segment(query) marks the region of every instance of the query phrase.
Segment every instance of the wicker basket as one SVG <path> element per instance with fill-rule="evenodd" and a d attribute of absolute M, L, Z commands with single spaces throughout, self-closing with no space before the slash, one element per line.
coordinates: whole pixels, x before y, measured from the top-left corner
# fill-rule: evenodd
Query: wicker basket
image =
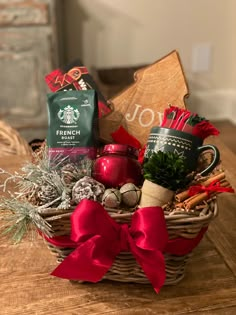
<path fill-rule="evenodd" d="M 212 220 L 217 214 L 217 204 L 215 198 L 212 202 L 206 203 L 202 211 L 178 212 L 169 212 L 165 211 L 165 217 L 169 238 L 172 239 L 179 237 L 191 239 L 196 237 L 203 227 L 207 227 Z M 149 283 L 149 281 L 137 262 L 130 252 L 121 252 L 116 258 L 112 266 L 103 279 L 108 279 L 113 281 L 141 283 L 144 284 Z M 53 232 L 53 236 L 70 235 L 70 217 L 73 209 L 67 210 L 53 208 L 49 209 L 41 209 L 40 214 L 51 225 Z M 176 284 L 184 277 L 186 264 L 192 253 L 182 256 L 180 256 L 164 253 L 166 269 L 166 278 L 165 285 Z M 132 214 L 126 210 L 120 210 L 115 213 L 107 210 L 111 217 L 118 223 L 126 223 L 131 221 Z M 63 248 L 47 243 L 50 250 L 57 257 L 57 261 L 60 262 L 74 250 L 70 248 Z"/>
<path fill-rule="evenodd" d="M 12 155 L 28 155 L 32 153 L 32 149 L 31 148 L 25 139 L 21 137 L 18 131 L 10 126 L 10 125 L 3 121 L 0 121 L 0 157 Z"/>

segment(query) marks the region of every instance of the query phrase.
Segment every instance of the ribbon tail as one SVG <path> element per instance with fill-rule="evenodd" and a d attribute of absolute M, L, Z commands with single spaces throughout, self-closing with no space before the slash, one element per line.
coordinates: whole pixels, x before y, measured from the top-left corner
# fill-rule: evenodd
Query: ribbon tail
<path fill-rule="evenodd" d="M 136 260 L 139 264 L 147 277 L 151 283 L 156 293 L 160 293 L 159 292 L 161 288 L 164 284 L 166 278 L 165 265 L 165 260 L 163 255 L 161 251 L 153 251 L 145 250 L 138 248 L 135 245 L 136 249 L 132 244 L 131 249 L 131 250 L 136 259 Z"/>
<path fill-rule="evenodd" d="M 63 260 L 60 264 L 50 275 L 66 279 L 75 280 L 79 280 L 92 282 L 96 282 L 100 281 L 110 268 L 115 258 L 116 253 L 107 252 L 104 248 L 104 240 L 100 236 L 96 235 L 90 239 L 80 245 L 69 255 Z"/>

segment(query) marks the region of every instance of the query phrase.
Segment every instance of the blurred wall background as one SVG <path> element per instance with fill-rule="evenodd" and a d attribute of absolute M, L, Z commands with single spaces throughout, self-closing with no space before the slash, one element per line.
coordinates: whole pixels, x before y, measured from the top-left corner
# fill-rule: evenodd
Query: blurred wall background
<path fill-rule="evenodd" d="M 44 76 L 57 66 L 63 59 L 61 44 L 63 41 L 62 32 L 60 26 L 62 25 L 60 16 L 62 0 L 0 0 L 0 86 L 1 90 L 0 97 L 0 119 L 4 120 L 18 130 L 28 140 L 45 137 L 47 128 L 47 118 L 46 95 L 48 91 L 47 87 L 44 81 Z"/>
<path fill-rule="evenodd" d="M 65 60 L 70 61 L 80 56 L 87 68 L 108 68 L 126 66 L 132 66 L 152 63 L 175 49 L 179 52 L 189 86 L 190 96 L 187 102 L 189 108 L 196 111 L 210 119 L 228 119 L 236 123 L 236 64 L 234 60 L 236 55 L 236 39 L 235 35 L 236 25 L 235 13 L 236 9 L 236 0 L 164 0 L 95 0 L 91 1 L 77 0 L 65 1 L 64 15 L 65 21 L 64 27 L 66 48 Z"/>

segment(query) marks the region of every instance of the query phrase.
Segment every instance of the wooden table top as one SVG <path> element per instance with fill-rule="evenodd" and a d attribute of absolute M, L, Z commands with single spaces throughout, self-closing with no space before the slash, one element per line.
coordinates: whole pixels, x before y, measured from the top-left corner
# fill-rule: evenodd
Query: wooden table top
<path fill-rule="evenodd" d="M 50 272 L 56 267 L 55 258 L 50 253 L 42 239 L 38 237 L 33 241 L 25 240 L 20 245 L 14 245 L 2 239 L 0 246 L 0 314 L 12 315 L 17 314 L 37 314 L 60 315 L 79 314 L 84 315 L 91 314 L 95 315 L 102 314 L 116 315 L 175 314 L 225 314 L 236 314 L 236 195 L 225 193 L 220 195 L 218 199 L 219 209 L 219 216 L 211 223 L 207 234 L 195 250 L 188 264 L 185 277 L 180 283 L 174 286 L 164 286 L 159 294 L 155 293 L 151 286 L 147 285 L 129 284 L 108 281 L 104 281 L 97 284 L 72 284 L 71 282 L 50 276 Z M 220 138 L 215 138 L 213 142 L 220 150 L 227 177 L 231 183 L 236 189 L 236 156 L 221 143 Z M 27 157 L 16 157 L 0 158 L 0 167 L 11 171 L 18 170 Z"/>

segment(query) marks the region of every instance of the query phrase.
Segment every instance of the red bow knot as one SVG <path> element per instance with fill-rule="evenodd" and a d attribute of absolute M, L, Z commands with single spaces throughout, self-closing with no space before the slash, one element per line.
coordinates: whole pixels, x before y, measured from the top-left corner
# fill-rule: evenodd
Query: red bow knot
<path fill-rule="evenodd" d="M 164 250 L 168 240 L 168 235 L 162 208 L 158 207 L 151 207 L 141 208 L 133 214 L 130 226 L 127 224 L 119 224 L 111 218 L 101 204 L 91 200 L 84 199 L 79 204 L 74 211 L 71 217 L 71 239 L 75 242 L 77 246 L 73 252 L 65 258 L 61 264 L 54 270 L 52 274 L 59 277 L 74 280 L 80 280 L 94 282 L 99 282 L 111 267 L 117 255 L 123 251 L 130 251 L 134 256 L 137 261 L 152 284 L 157 293 L 165 282 L 165 261 L 162 253 Z"/>
<path fill-rule="evenodd" d="M 120 251 L 123 252 L 128 252 L 130 251 L 129 238 L 129 229 L 128 224 L 122 224 L 120 228 L 120 233 L 119 237 L 120 243 Z"/>

